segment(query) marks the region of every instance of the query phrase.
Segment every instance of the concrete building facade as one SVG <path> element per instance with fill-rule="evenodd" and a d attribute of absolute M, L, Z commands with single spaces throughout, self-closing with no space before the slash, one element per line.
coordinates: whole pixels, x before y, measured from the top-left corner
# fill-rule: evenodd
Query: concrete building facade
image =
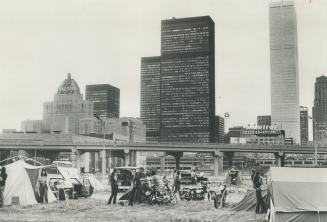
<path fill-rule="evenodd" d="M 50 102 L 45 102 L 43 106 L 43 120 L 45 124 L 49 126 L 50 132 L 73 133 L 77 133 L 79 130 L 79 120 L 85 118 L 93 116 L 93 102 L 84 100 L 79 87 L 73 78 L 72 80 L 70 73 L 67 77 L 60 86 L 57 91 L 54 97 L 54 101 Z"/>
<path fill-rule="evenodd" d="M 21 131 L 25 133 L 33 132 L 38 133 L 50 133 L 50 129 L 48 125 L 42 120 L 25 120 L 21 122 Z"/>
<path fill-rule="evenodd" d="M 301 143 L 302 145 L 306 145 L 308 142 L 308 134 L 309 136 L 308 129 L 308 108 L 306 107 L 300 106 L 300 121 L 301 137 Z"/>

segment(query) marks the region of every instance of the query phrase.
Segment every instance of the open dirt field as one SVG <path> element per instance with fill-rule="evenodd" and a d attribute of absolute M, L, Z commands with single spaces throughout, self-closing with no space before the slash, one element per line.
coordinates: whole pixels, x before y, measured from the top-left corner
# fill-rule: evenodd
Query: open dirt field
<path fill-rule="evenodd" d="M 244 222 L 263 222 L 264 215 L 257 215 L 252 212 L 239 212 L 231 211 L 228 206 L 223 209 L 215 209 L 212 202 L 204 201 L 178 201 L 177 205 L 159 206 L 151 206 L 143 204 L 133 206 L 133 207 L 117 205 L 108 206 L 105 204 L 109 196 L 108 192 L 96 193 L 92 198 L 87 199 L 69 200 L 67 203 L 63 201 L 46 205 L 41 204 L 25 207 L 15 206 L 0 208 L 0 221 L 72 221 L 76 222 L 81 221 L 89 222 L 106 221 L 125 221 L 129 222 L 158 221 L 171 221 L 190 222 L 203 221 Z M 229 194 L 228 201 L 229 205 L 238 201 L 242 198 L 244 192 L 236 189 L 233 193 Z"/>

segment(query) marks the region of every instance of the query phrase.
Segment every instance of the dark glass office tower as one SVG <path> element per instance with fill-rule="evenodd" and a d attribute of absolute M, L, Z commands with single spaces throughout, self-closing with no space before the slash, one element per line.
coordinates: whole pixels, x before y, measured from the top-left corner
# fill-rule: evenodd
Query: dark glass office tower
<path fill-rule="evenodd" d="M 115 87 L 108 84 L 97 84 L 95 85 L 86 85 L 86 100 L 93 101 L 94 103 L 94 114 L 95 114 L 102 118 L 119 118 L 120 112 L 120 89 Z"/>
<path fill-rule="evenodd" d="M 215 39 L 214 22 L 208 15 L 201 17 L 197 17 L 163 20 L 161 23 L 161 85 L 160 83 L 161 94 L 160 98 L 161 142 L 202 142 L 206 143 L 210 142 L 214 142 L 215 124 Z"/>
<path fill-rule="evenodd" d="M 203 143 L 215 142 L 215 108 L 215 54 L 214 23 L 209 16 L 163 20 L 161 24 L 161 57 L 150 57 L 142 58 L 141 73 L 141 118 L 146 126 L 148 142 L 178 142 Z"/>
<path fill-rule="evenodd" d="M 261 116 L 257 116 L 257 126 L 271 126 L 271 115 L 263 115 Z"/>
<path fill-rule="evenodd" d="M 327 141 L 327 77 L 325 76 L 321 76 L 316 78 L 315 89 L 314 102 L 314 106 L 312 111 L 313 115 L 313 139 L 314 141 L 326 143 Z"/>
<path fill-rule="evenodd" d="M 141 119 L 146 127 L 146 142 L 160 142 L 160 57 L 145 57 L 141 59 Z"/>

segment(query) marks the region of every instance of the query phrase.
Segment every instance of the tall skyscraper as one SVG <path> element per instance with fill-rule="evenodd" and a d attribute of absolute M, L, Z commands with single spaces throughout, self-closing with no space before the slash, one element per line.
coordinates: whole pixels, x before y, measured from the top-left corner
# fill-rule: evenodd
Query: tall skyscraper
<path fill-rule="evenodd" d="M 285 132 L 287 138 L 293 138 L 294 142 L 298 144 L 300 143 L 300 127 L 299 104 L 299 89 L 298 66 L 297 32 L 297 23 L 294 3 L 291 1 L 271 2 L 269 11 L 270 21 L 270 58 L 271 80 L 271 119 L 273 125 L 279 125 Z"/>
<path fill-rule="evenodd" d="M 215 54 L 214 23 L 209 16 L 163 20 L 161 23 L 161 56 L 153 58 L 142 58 L 142 68 L 141 73 L 142 77 L 141 102 L 141 118 L 147 126 L 147 132 L 150 127 L 149 137 L 154 132 L 154 139 L 159 127 L 160 139 L 157 141 L 166 142 L 204 142 L 206 143 L 215 141 Z M 151 93 L 151 88 L 156 89 Z M 159 100 L 159 110 L 157 109 L 158 105 Z"/>
<path fill-rule="evenodd" d="M 327 89 L 327 77 L 325 76 L 321 76 L 316 78 L 315 88 L 314 105 L 312 112 L 313 114 L 313 137 L 314 141 L 321 142 L 327 142 Z"/>
<path fill-rule="evenodd" d="M 161 24 L 161 111 L 160 115 L 161 119 L 161 141 L 168 142 L 214 142 L 215 104 L 215 59 L 214 23 L 209 16 L 200 17 L 163 20 Z"/>
<path fill-rule="evenodd" d="M 97 84 L 95 85 L 86 85 L 86 100 L 95 102 L 94 103 L 94 114 L 95 114 L 102 118 L 119 118 L 120 112 L 120 92 L 119 88 L 117 88 L 108 84 Z"/>
<path fill-rule="evenodd" d="M 271 126 L 271 115 L 260 115 L 262 116 L 257 116 L 257 126 Z"/>
<path fill-rule="evenodd" d="M 147 58 L 142 58 L 141 63 L 141 118 L 143 122 L 146 127 L 146 142 L 160 142 L 160 57 L 145 57 Z"/>
<path fill-rule="evenodd" d="M 300 122 L 301 138 L 301 143 L 302 145 L 306 145 L 308 142 L 308 108 L 306 107 L 300 106 Z"/>

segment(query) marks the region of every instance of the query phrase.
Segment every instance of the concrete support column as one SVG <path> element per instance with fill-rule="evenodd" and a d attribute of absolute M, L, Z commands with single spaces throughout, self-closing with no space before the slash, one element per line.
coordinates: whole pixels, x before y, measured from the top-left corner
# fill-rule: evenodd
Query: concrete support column
<path fill-rule="evenodd" d="M 125 167 L 129 166 L 130 162 L 129 161 L 130 156 L 129 153 L 130 155 L 129 150 L 130 149 L 126 148 L 124 149 L 125 159 L 124 157 L 125 161 Z"/>
<path fill-rule="evenodd" d="M 80 162 L 79 164 L 80 156 L 80 152 L 75 148 L 73 148 L 71 152 L 70 157 L 72 164 L 73 167 L 79 170 L 80 170 Z"/>
<path fill-rule="evenodd" d="M 183 152 L 168 152 L 165 154 L 170 155 L 171 155 L 175 157 L 176 163 L 176 170 L 180 170 L 180 158 L 183 156 Z"/>
<path fill-rule="evenodd" d="M 106 154 L 106 150 L 102 150 L 100 151 L 101 155 L 101 161 L 102 165 L 101 163 L 101 168 L 102 176 L 105 176 L 106 172 L 107 161 Z"/>
<path fill-rule="evenodd" d="M 138 152 L 136 151 L 134 151 L 133 162 L 133 166 L 137 166 L 137 160 Z"/>
<path fill-rule="evenodd" d="M 95 153 L 94 158 L 94 164 L 95 172 L 98 172 L 99 166 L 99 152 L 95 152 L 94 155 Z"/>
<path fill-rule="evenodd" d="M 181 157 L 180 156 L 176 156 L 175 158 L 176 160 L 176 170 L 180 170 L 180 159 Z"/>
<path fill-rule="evenodd" d="M 217 150 L 213 153 L 214 161 L 214 176 L 218 176 L 219 174 L 223 172 L 223 154 L 218 150 Z"/>
<path fill-rule="evenodd" d="M 227 157 L 228 161 L 228 168 L 231 168 L 233 166 L 233 162 L 234 152 L 224 152 L 224 155 Z"/>
<path fill-rule="evenodd" d="M 160 156 L 160 169 L 161 173 L 163 173 L 165 169 L 165 156 Z"/>
<path fill-rule="evenodd" d="M 285 153 L 281 152 L 277 152 L 279 153 L 274 153 L 274 155 L 276 159 L 276 165 L 280 167 L 284 167 L 285 165 Z"/>

